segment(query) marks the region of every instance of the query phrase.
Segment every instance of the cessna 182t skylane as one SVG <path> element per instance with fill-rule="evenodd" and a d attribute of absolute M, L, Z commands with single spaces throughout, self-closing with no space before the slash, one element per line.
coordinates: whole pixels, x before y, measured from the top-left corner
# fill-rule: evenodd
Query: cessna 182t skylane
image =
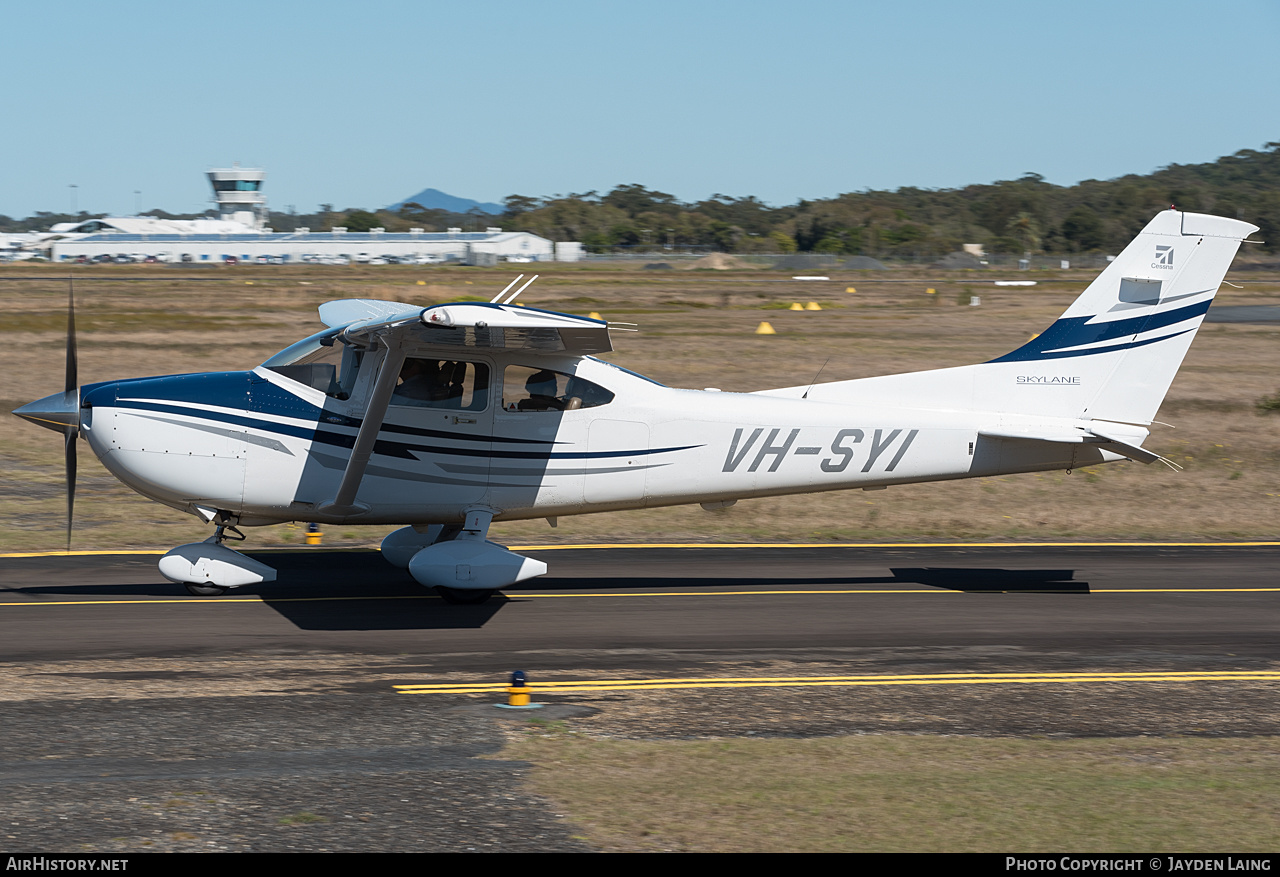
<path fill-rule="evenodd" d="M 983 364 L 742 394 L 670 388 L 592 356 L 612 350 L 606 322 L 509 304 L 514 298 L 426 307 L 372 300 L 333 301 L 318 309 L 327 329 L 288 347 L 251 371 L 179 375 L 76 386 L 73 336 L 69 336 L 67 390 L 15 410 L 15 414 L 66 434 L 69 492 L 74 484 L 74 438 L 81 435 L 112 474 L 146 497 L 198 516 L 217 528 L 208 541 L 176 547 L 159 561 L 162 574 L 201 596 L 275 578 L 275 570 L 222 544 L 237 527 L 288 522 L 401 524 L 383 543 L 383 555 L 452 602 L 480 602 L 499 589 L 544 573 L 547 565 L 486 540 L 491 522 L 690 503 L 716 508 L 744 498 L 1064 469 L 1126 459 L 1149 463 L 1163 458 L 1141 447 L 1154 416 L 1242 240 L 1257 228 L 1244 222 L 1171 210 L 1159 213 L 1051 327 L 1017 350 Z"/>

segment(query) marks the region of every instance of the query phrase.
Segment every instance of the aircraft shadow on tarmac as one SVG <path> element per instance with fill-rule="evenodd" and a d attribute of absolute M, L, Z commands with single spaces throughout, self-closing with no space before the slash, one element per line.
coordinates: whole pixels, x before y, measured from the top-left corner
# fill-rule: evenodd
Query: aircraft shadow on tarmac
<path fill-rule="evenodd" d="M 508 603 L 521 600 L 521 591 L 650 590 L 685 590 L 694 588 L 825 589 L 874 585 L 918 585 L 976 593 L 1089 594 L 1089 583 L 1073 581 L 1074 570 L 1032 570 L 954 567 L 892 568 L 889 576 L 733 576 L 711 575 L 655 576 L 543 577 L 509 589 L 478 606 L 450 605 L 432 596 L 403 571 L 381 561 L 375 552 L 262 553 L 258 558 L 276 568 L 279 578 L 273 583 L 236 589 L 233 596 L 255 596 L 301 630 L 364 630 L 461 629 L 482 627 Z M 181 585 L 157 582 L 135 583 L 45 585 L 8 588 L 23 595 L 92 596 L 121 599 L 187 597 Z M 190 597 L 193 601 L 221 599 Z"/>
<path fill-rule="evenodd" d="M 971 593 L 1031 593 L 1090 594 L 1089 583 L 1073 581 L 1074 570 L 1016 570 L 997 568 L 892 568 L 895 582 L 910 582 Z"/>

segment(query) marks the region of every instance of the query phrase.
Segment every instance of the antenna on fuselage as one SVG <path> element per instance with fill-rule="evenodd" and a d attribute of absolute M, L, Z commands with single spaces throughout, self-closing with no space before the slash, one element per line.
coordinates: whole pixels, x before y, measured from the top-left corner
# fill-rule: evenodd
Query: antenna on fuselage
<path fill-rule="evenodd" d="M 538 279 L 539 275 L 535 275 L 523 285 L 513 293 L 501 304 L 509 304 L 513 302 L 517 296 L 535 281 Z M 517 278 L 518 281 L 521 278 Z"/>
<path fill-rule="evenodd" d="M 523 278 L 523 274 L 519 275 L 501 291 L 498 295 L 491 299 L 490 303 L 498 303 L 508 291 Z"/>
<path fill-rule="evenodd" d="M 818 371 L 813 380 L 801 398 L 806 400 L 808 395 L 816 383 L 822 372 L 830 360 L 829 356 Z"/>

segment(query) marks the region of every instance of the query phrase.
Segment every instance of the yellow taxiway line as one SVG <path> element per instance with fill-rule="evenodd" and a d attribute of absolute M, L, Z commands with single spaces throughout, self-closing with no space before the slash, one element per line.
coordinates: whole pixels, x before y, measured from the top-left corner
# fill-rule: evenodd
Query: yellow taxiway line
<path fill-rule="evenodd" d="M 867 675 L 800 677 L 665 678 L 658 679 L 545 681 L 531 686 L 535 692 L 550 694 L 605 691 L 782 687 L 819 687 L 921 685 L 946 685 L 1113 682 L 1175 682 L 1242 681 L 1280 682 L 1280 671 L 1152 671 L 1145 672 L 973 673 L 900 675 Z M 392 686 L 399 694 L 488 694 L 505 692 L 509 683 L 441 683 L 437 684 L 404 684 Z"/>
<path fill-rule="evenodd" d="M 1280 592 L 1280 587 L 1254 588 L 1172 588 L 1130 589 L 1091 589 L 1087 592 L 1074 591 L 1068 587 L 1054 590 L 1049 582 L 1043 587 L 1028 591 L 966 591 L 940 588 L 934 589 L 816 590 L 810 589 L 780 590 L 730 591 L 711 590 L 686 592 L 679 591 L 587 593 L 574 591 L 555 593 L 536 593 L 512 592 L 506 596 L 510 600 L 525 599 L 687 597 L 831 595 L 923 595 L 1021 593 L 1042 595 L 1055 593 L 1112 594 L 1140 594 L 1189 593 L 1196 594 Z M 0 601 L 0 609 L 20 607 L 186 604 L 212 607 L 241 604 L 358 601 L 436 600 L 441 598 L 429 592 L 424 594 L 314 597 L 205 597 L 12 602 Z"/>
<path fill-rule="evenodd" d="M 1242 547 L 1280 547 L 1278 541 L 1248 541 L 1244 542 L 1046 542 L 910 543 L 637 543 L 597 543 L 506 546 L 512 551 L 548 551 L 590 549 L 746 549 L 884 548 L 1052 548 L 1059 547 L 1072 548 L 1143 547 L 1161 548 L 1184 547 L 1223 548 Z M 156 556 L 166 554 L 164 549 L 134 549 L 130 550 L 91 550 L 0 553 L 0 558 L 127 555 Z M 266 547 L 249 550 L 264 553 L 278 552 L 285 553 L 334 549 L 325 547 L 307 548 L 295 547 Z M 372 548 L 336 550 L 377 551 Z"/>
<path fill-rule="evenodd" d="M 838 548 L 987 548 L 1122 547 L 1280 547 L 1280 542 L 1270 541 L 1250 542 L 1039 542 L 917 543 L 913 542 L 893 543 L 736 543 L 728 544 L 706 543 L 602 543 L 535 545 L 512 545 L 506 547 L 515 551 L 542 551 L 615 548 L 632 549 L 662 548 L 669 549 L 735 549 L 746 548 L 795 549 Z"/>

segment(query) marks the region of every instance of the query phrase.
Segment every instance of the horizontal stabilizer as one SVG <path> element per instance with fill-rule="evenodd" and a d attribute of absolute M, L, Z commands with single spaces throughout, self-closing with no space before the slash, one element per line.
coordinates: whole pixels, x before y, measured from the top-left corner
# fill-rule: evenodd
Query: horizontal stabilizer
<path fill-rule="evenodd" d="M 1172 461 L 1130 442 L 1091 428 L 1074 430 L 1024 431 L 992 429 L 985 429 L 978 432 L 979 436 L 1009 440 L 1073 444 L 1089 444 L 1115 453 L 1132 460 L 1146 464 L 1159 461 L 1174 469 L 1182 468 Z"/>

